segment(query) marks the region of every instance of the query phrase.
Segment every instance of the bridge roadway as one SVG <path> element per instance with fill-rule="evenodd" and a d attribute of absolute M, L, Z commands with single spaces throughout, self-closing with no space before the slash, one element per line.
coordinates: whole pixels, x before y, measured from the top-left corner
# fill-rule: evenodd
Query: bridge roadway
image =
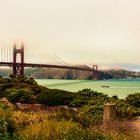
<path fill-rule="evenodd" d="M 89 68 L 91 67 L 87 68 L 80 67 L 70 66 L 64 66 L 58 65 L 44 64 L 39 64 L 25 63 L 21 64 L 23 63 L 16 63 L 16 65 L 23 65 L 25 67 L 33 67 L 31 68 L 37 67 L 35 68 L 39 67 L 38 68 L 42 67 L 51 68 L 56 68 L 67 69 L 80 70 L 92 72 L 96 72 L 98 71 L 93 68 Z M 14 63 L 12 62 L 0 62 L 0 66 L 8 66 L 13 67 Z"/>

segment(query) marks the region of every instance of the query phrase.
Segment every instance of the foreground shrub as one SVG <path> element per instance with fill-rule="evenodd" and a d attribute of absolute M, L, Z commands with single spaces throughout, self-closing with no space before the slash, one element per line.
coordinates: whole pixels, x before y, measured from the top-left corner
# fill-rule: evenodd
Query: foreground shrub
<path fill-rule="evenodd" d="M 87 126 L 91 125 L 95 125 L 96 123 L 96 125 L 101 123 L 103 119 L 103 106 L 101 105 L 88 105 L 86 106 L 81 109 L 79 114 L 78 115 L 79 120 L 82 125 L 87 127 Z"/>
<path fill-rule="evenodd" d="M 101 99 L 101 98 L 105 100 L 109 99 L 108 95 L 107 95 L 103 93 L 98 92 L 90 89 L 81 89 L 83 90 L 79 90 L 77 93 L 86 97 L 90 97 L 94 98 L 95 97 L 97 99 Z"/>
<path fill-rule="evenodd" d="M 71 101 L 72 101 L 74 97 L 74 93 L 61 90 L 53 89 L 47 89 L 37 97 L 37 101 L 40 103 L 48 105 L 53 105 L 51 106 L 56 105 L 69 105 Z"/>
<path fill-rule="evenodd" d="M 76 107 L 80 107 L 84 105 L 87 105 L 89 101 L 90 100 L 92 99 L 90 98 L 88 98 L 84 97 L 86 98 L 82 97 L 84 98 L 80 97 L 79 98 L 75 98 L 70 102 L 69 106 Z"/>
<path fill-rule="evenodd" d="M 28 103 L 32 102 L 32 98 L 31 91 L 30 91 L 27 89 L 8 89 L 5 91 L 5 95 L 9 101 L 14 102 Z"/>
<path fill-rule="evenodd" d="M 8 138 L 9 136 L 9 138 L 13 136 L 14 130 L 12 124 L 11 126 L 10 112 L 7 112 L 3 111 L 0 107 L 0 139 Z"/>
<path fill-rule="evenodd" d="M 116 104 L 117 110 L 117 117 L 121 119 L 124 118 L 131 118 L 135 116 L 139 116 L 140 114 L 140 109 L 136 108 L 137 107 L 132 106 L 129 104 L 124 100 L 118 100 Z"/>
<path fill-rule="evenodd" d="M 135 107 L 140 108 L 140 93 L 134 93 L 136 94 L 131 94 L 126 97 L 126 102 Z"/>

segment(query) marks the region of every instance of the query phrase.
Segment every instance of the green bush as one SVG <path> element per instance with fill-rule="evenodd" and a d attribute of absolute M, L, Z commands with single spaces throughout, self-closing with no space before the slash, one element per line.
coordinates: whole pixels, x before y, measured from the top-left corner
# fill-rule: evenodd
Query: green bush
<path fill-rule="evenodd" d="M 105 100 L 108 100 L 109 99 L 108 95 L 107 95 L 103 93 L 98 92 L 90 89 L 83 89 L 79 91 L 78 90 L 77 94 L 81 95 L 79 96 L 90 97 L 98 99 L 102 99 L 101 98 Z"/>
<path fill-rule="evenodd" d="M 6 138 L 4 139 L 12 137 L 14 132 L 13 125 L 12 127 L 11 123 L 10 114 L 11 116 L 10 112 L 7 112 L 3 111 L 0 107 L 0 139 L 2 139 Z"/>
<path fill-rule="evenodd" d="M 80 107 L 84 105 L 87 105 L 89 101 L 89 99 L 87 98 L 82 98 L 78 97 L 80 98 L 75 98 L 70 102 L 70 106 L 75 107 Z"/>
<path fill-rule="evenodd" d="M 37 97 L 37 101 L 40 103 L 48 105 L 69 105 L 71 101 L 72 101 L 74 97 L 74 93 L 70 92 L 72 93 L 66 91 L 54 89 L 47 89 Z"/>
<path fill-rule="evenodd" d="M 140 108 L 140 93 L 134 93 L 136 94 L 131 94 L 126 97 L 126 102 L 135 107 Z"/>
<path fill-rule="evenodd" d="M 32 97 L 31 92 L 27 89 L 7 89 L 5 92 L 6 97 L 9 101 L 14 102 L 29 103 L 33 102 L 32 101 Z"/>
<path fill-rule="evenodd" d="M 140 114 L 140 110 L 137 108 L 133 106 L 132 106 L 129 104 L 124 100 L 118 100 L 117 104 L 116 102 L 117 113 L 117 117 L 120 118 L 131 118 L 135 116 L 139 116 Z"/>
<path fill-rule="evenodd" d="M 89 105 L 85 106 L 82 108 L 81 109 L 79 115 L 78 113 L 78 118 L 80 122 L 82 125 L 87 127 L 87 126 L 91 125 L 100 124 L 102 122 L 103 118 L 103 106 L 98 104 L 99 105 Z"/>

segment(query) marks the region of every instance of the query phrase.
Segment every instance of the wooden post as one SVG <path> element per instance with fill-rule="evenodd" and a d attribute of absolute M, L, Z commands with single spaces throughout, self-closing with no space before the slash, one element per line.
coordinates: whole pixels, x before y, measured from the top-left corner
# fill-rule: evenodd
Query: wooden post
<path fill-rule="evenodd" d="M 104 104 L 104 112 L 103 117 L 104 125 L 109 126 L 112 121 L 115 120 L 116 116 L 116 104 L 109 103 L 105 103 L 107 104 Z"/>

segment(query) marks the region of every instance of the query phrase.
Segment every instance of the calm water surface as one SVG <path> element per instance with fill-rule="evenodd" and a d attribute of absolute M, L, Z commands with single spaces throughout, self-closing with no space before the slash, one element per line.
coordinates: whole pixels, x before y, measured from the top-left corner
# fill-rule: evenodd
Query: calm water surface
<path fill-rule="evenodd" d="M 91 88 L 93 90 L 100 92 L 102 92 L 109 95 L 109 96 L 116 95 L 120 98 L 125 98 L 128 94 L 132 93 L 136 93 L 139 92 L 140 94 L 140 79 L 129 79 L 111 80 L 101 80 L 97 81 L 89 80 L 67 80 L 45 79 L 36 79 L 36 80 L 38 83 L 39 84 L 47 87 L 52 89 L 57 88 L 57 89 L 61 89 L 69 91 L 77 91 L 86 88 Z M 101 87 L 104 86 L 109 86 L 108 88 L 106 87 Z"/>

